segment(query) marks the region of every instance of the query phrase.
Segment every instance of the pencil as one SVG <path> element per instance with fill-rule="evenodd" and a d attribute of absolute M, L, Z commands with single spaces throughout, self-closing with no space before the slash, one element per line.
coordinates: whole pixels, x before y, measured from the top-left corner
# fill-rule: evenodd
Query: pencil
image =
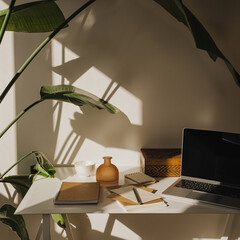
<path fill-rule="evenodd" d="M 138 202 L 138 203 L 143 204 L 140 196 L 138 192 L 137 188 L 133 187 L 133 191 L 135 195 Z"/>

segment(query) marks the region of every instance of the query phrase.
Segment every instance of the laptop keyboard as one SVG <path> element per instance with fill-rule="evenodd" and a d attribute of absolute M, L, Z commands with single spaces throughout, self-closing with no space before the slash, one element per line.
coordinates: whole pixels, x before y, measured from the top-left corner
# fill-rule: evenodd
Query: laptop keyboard
<path fill-rule="evenodd" d="M 216 194 L 220 195 L 227 196 L 235 198 L 240 198 L 240 189 L 227 187 L 225 186 L 211 184 L 203 182 L 192 181 L 192 180 L 181 179 L 176 185 L 176 187 L 178 187 L 195 190 L 204 192 Z"/>

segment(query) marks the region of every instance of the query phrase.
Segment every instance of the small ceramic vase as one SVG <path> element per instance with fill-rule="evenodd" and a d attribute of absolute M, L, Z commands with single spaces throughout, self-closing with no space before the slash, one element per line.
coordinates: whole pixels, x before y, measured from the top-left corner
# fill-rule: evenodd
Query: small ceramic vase
<path fill-rule="evenodd" d="M 119 177 L 119 172 L 117 167 L 113 164 L 111 162 L 112 157 L 108 156 L 104 157 L 103 156 L 104 162 L 104 163 L 100 165 L 97 169 L 96 174 L 96 180 L 102 184 L 113 184 L 118 183 Z"/>

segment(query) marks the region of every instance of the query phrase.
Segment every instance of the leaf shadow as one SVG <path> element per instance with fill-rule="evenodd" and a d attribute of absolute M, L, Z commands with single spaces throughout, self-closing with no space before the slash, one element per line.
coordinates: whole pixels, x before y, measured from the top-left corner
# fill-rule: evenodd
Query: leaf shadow
<path fill-rule="evenodd" d="M 88 139 L 102 145 L 102 146 L 112 148 L 126 149 L 136 151 L 138 151 L 138 145 L 135 140 L 134 140 L 137 134 L 139 137 L 141 126 L 131 124 L 129 120 L 126 115 L 122 112 L 115 114 L 110 114 L 104 110 L 98 110 L 94 108 L 87 106 L 81 106 L 82 113 L 78 112 L 74 112 L 74 118 L 70 120 L 72 130 L 69 134 L 65 139 L 58 154 L 55 158 L 54 163 L 60 165 L 66 164 L 71 165 L 82 146 L 85 140 Z"/>
<path fill-rule="evenodd" d="M 132 125 L 127 117 L 124 113 L 113 114 L 109 114 L 104 111 L 99 111 L 96 118 L 96 109 L 91 108 L 86 106 L 82 107 L 83 114 L 78 113 L 80 112 L 75 112 L 74 117 L 71 121 L 71 125 L 74 132 L 84 138 L 88 138 L 95 142 L 96 142 L 104 146 L 118 148 L 124 148 L 134 150 L 139 150 L 138 148 L 131 139 L 131 136 L 136 137 L 139 133 L 140 126 Z M 87 128 L 84 126 L 88 126 Z"/>

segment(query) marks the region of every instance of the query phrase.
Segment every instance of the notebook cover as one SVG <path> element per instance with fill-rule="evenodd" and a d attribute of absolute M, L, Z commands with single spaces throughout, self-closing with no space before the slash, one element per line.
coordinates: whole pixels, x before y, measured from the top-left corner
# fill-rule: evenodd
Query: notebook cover
<path fill-rule="evenodd" d="M 63 182 L 57 195 L 54 201 L 55 204 L 94 204 L 98 203 L 100 188 L 100 184 L 97 182 Z"/>
<path fill-rule="evenodd" d="M 130 173 L 125 175 L 125 178 L 134 181 L 132 182 L 141 183 L 148 183 L 153 182 L 153 183 L 157 181 L 153 178 L 141 172 L 133 172 L 135 173 Z"/>

